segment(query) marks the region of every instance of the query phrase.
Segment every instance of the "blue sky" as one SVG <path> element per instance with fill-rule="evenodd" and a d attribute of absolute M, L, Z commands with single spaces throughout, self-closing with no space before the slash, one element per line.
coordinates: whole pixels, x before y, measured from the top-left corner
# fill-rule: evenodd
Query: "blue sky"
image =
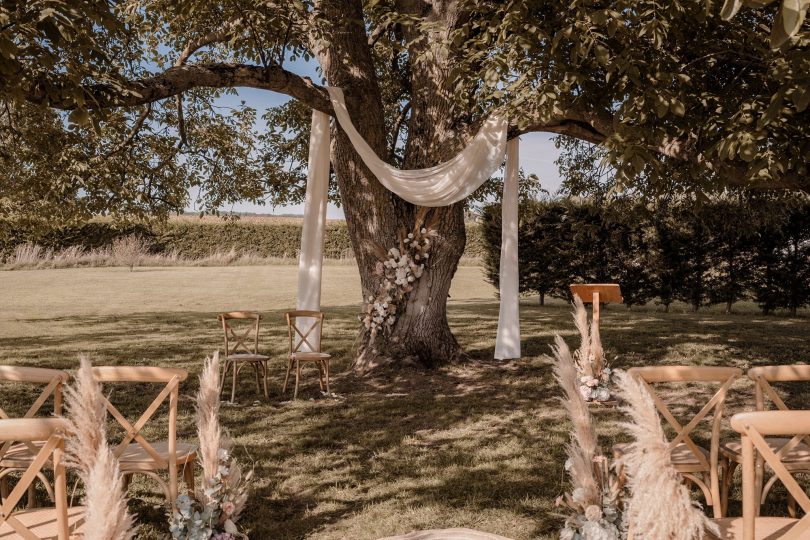
<path fill-rule="evenodd" d="M 553 194 L 560 186 L 560 178 L 555 162 L 559 154 L 552 141 L 553 134 L 541 133 L 531 133 L 521 137 L 520 161 L 522 169 L 528 174 L 536 174 L 540 179 L 543 188 Z M 241 100 L 258 111 L 256 116 L 260 119 L 265 109 L 283 104 L 290 99 L 283 94 L 250 88 L 240 88 L 237 95 L 224 96 L 218 103 L 227 106 L 237 106 Z M 268 214 L 303 214 L 303 205 L 276 206 L 258 205 L 246 203 L 241 203 L 220 209 L 224 211 L 249 212 Z M 316 81 L 322 80 L 317 72 L 315 63 L 298 60 L 285 64 L 286 68 L 302 76 L 308 76 Z M 327 212 L 329 218 L 342 218 L 343 214 L 340 208 L 330 205 Z"/>

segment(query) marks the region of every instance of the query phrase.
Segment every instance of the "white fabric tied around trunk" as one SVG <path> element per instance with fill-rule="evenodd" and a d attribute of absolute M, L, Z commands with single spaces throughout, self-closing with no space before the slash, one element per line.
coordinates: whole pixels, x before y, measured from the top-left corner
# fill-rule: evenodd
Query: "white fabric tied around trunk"
<path fill-rule="evenodd" d="M 450 160 L 430 168 L 414 170 L 399 170 L 380 159 L 352 124 L 341 88 L 327 87 L 339 124 L 350 140 L 361 159 L 382 185 L 410 203 L 430 207 L 446 206 L 464 200 L 486 181 L 502 164 L 507 145 L 508 118 L 498 115 L 491 116 L 466 148 Z M 299 264 L 298 297 L 298 309 L 320 310 L 322 256 L 328 183 L 330 142 L 328 115 L 313 110 L 306 201 Z M 495 357 L 501 359 L 520 357 L 520 337 L 518 303 L 517 233 L 518 139 L 509 142 L 503 201 L 503 228 L 501 254 L 500 295 L 500 312 Z"/>
<path fill-rule="evenodd" d="M 519 140 L 515 138 L 508 142 L 506 169 L 505 173 L 502 200 L 502 238 L 499 275 L 500 291 L 500 302 L 498 330 L 494 355 L 496 359 L 512 359 L 521 357 L 521 351 L 519 317 L 518 235 L 518 193 L 519 159 Z"/>
<path fill-rule="evenodd" d="M 466 148 L 449 160 L 433 167 L 414 170 L 399 170 L 379 158 L 353 125 L 345 104 L 342 89 L 334 87 L 327 87 L 338 122 L 351 141 L 355 150 L 369 169 L 385 187 L 410 203 L 428 207 L 446 206 L 464 200 L 486 181 L 502 164 L 507 142 L 508 118 L 495 114 L 488 118 L 478 133 Z"/>
<path fill-rule="evenodd" d="M 305 199 L 304 218 L 299 258 L 297 301 L 297 310 L 305 310 L 320 311 L 320 304 L 322 273 L 323 247 L 325 230 L 330 164 L 330 117 L 325 113 L 313 109 L 308 164 L 308 175 Z M 315 320 L 311 318 L 298 318 L 295 323 L 305 333 Z M 318 343 L 320 331 L 316 328 L 308 338 L 308 343 Z M 309 353 L 309 348 L 305 342 L 300 350 Z M 295 335 L 297 344 L 300 340 L 300 336 Z"/>

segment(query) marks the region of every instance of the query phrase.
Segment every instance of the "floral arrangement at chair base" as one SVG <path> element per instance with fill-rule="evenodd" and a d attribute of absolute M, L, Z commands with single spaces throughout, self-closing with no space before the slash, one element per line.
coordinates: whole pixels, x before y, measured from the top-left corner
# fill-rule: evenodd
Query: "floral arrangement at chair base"
<path fill-rule="evenodd" d="M 556 360 L 554 371 L 556 380 L 564 390 L 565 396 L 562 401 L 572 421 L 573 426 L 567 451 L 569 455 L 564 467 L 571 480 L 572 491 L 559 497 L 556 502 L 558 507 L 566 507 L 571 511 L 560 534 L 560 540 L 619 540 L 624 537 L 622 518 L 624 495 L 624 480 L 607 457 L 600 451 L 587 402 L 580 386 L 581 379 L 574 358 L 565 342 L 557 335 L 553 350 Z"/>
<path fill-rule="evenodd" d="M 239 531 L 237 522 L 247 501 L 252 479 L 252 470 L 244 475 L 240 465 L 230 452 L 232 443 L 219 424 L 219 354 L 215 353 L 212 359 L 207 359 L 200 378 L 200 387 L 197 395 L 196 416 L 200 446 L 199 455 L 203 472 L 203 485 L 191 495 L 183 494 L 178 497 L 175 510 L 169 516 L 170 532 L 174 540 L 229 540 L 248 539 L 248 536 Z"/>
<path fill-rule="evenodd" d="M 601 403 L 614 403 L 615 399 L 611 389 L 613 385 L 612 376 L 614 371 L 606 364 L 598 326 L 589 322 L 587 311 L 582 300 L 579 296 L 574 296 L 574 305 L 573 318 L 581 339 L 580 347 L 573 353 L 573 359 L 577 374 L 580 393 L 586 402 Z"/>

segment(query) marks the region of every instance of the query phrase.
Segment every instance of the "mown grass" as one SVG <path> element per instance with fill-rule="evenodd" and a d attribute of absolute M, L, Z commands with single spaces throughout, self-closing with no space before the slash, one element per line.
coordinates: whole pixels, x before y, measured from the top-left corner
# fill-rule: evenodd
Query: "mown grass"
<path fill-rule="evenodd" d="M 215 269 L 194 268 L 47 270 L 0 274 L 5 306 L 0 318 L 0 362 L 76 369 L 78 352 L 88 353 L 96 364 L 145 364 L 183 367 L 198 375 L 203 357 L 222 345 L 215 315 L 220 310 L 242 307 L 266 312 L 261 345 L 275 357 L 271 366 L 271 400 L 262 400 L 247 374 L 240 385 L 237 406 L 223 408 L 222 420 L 236 438 L 238 457 L 255 465 L 257 485 L 244 520 L 252 539 L 371 539 L 421 528 L 463 526 L 494 532 L 516 539 L 554 538 L 562 519 L 552 503 L 565 487 L 562 467 L 568 428 L 545 355 L 555 331 L 575 343 L 567 306 L 559 303 L 540 308 L 532 298 L 521 304 L 524 359 L 506 363 L 492 361 L 498 307 L 491 287 L 482 281 L 479 269 L 463 269 L 451 294 L 449 316 L 457 336 L 471 357 L 469 362 L 430 372 L 408 369 L 358 379 L 349 370 L 357 323 L 357 282 L 351 267 L 330 267 L 325 270 L 325 348 L 334 355 L 333 399 L 322 398 L 313 372 L 306 373 L 299 401 L 291 402 L 278 396 L 284 372 L 285 331 L 280 313 L 292 305 L 294 294 L 294 267 L 231 267 Z M 614 366 L 676 363 L 749 366 L 762 364 L 804 362 L 810 359 L 809 318 L 760 317 L 750 306 L 739 306 L 739 314 L 659 312 L 652 306 L 644 309 L 611 307 L 603 312 L 602 335 Z M 166 527 L 156 485 L 141 479 L 132 485 L 133 506 L 143 526 L 142 538 L 157 538 Z M 604 448 L 620 437 L 615 410 L 595 410 Z M 748 383 L 738 382 L 728 407 L 730 415 L 753 404 Z M 702 393 L 697 389 L 672 389 L 680 411 L 696 409 Z M 181 401 L 180 434 L 184 439 L 194 439 L 192 404 L 189 397 Z M 149 402 L 145 393 L 115 389 L 131 415 Z M 21 406 L 28 396 L 17 389 L 0 397 L 0 406 Z M 787 389 L 789 401 L 810 407 L 810 395 L 797 386 Z M 181 391 L 190 397 L 198 385 L 192 375 Z"/>

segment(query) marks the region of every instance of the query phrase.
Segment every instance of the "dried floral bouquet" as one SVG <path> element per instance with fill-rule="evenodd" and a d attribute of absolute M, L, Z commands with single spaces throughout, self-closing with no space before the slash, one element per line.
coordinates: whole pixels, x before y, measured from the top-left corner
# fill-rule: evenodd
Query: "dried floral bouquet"
<path fill-rule="evenodd" d="M 587 403 L 580 389 L 580 380 L 576 363 L 568 347 L 560 336 L 556 336 L 553 350 L 555 358 L 554 375 L 566 395 L 561 399 L 572 421 L 571 439 L 567 447 L 568 458 L 565 467 L 571 481 L 572 491 L 557 498 L 557 506 L 565 506 L 572 511 L 566 520 L 560 535 L 561 540 L 618 540 L 625 537 L 623 521 L 624 480 L 616 471 L 610 460 L 600 452 L 594 427 Z"/>
<path fill-rule="evenodd" d="M 252 478 L 252 471 L 243 474 L 240 464 L 230 453 L 232 442 L 219 424 L 220 394 L 219 357 L 218 351 L 212 358 L 207 359 L 200 378 L 200 386 L 196 400 L 196 419 L 200 444 L 199 457 L 203 473 L 203 482 L 201 488 L 195 490 L 193 497 L 183 494 L 178 497 L 175 510 L 170 516 L 170 531 L 174 540 L 227 540 L 248 539 L 247 535 L 240 532 L 236 524 L 247 501 Z"/>
<path fill-rule="evenodd" d="M 611 389 L 613 372 L 605 360 L 598 326 L 589 322 L 587 311 L 581 298 L 575 295 L 573 317 L 581 339 L 580 347 L 574 352 L 573 356 L 577 372 L 580 392 L 586 401 L 603 403 L 614 400 Z"/>

